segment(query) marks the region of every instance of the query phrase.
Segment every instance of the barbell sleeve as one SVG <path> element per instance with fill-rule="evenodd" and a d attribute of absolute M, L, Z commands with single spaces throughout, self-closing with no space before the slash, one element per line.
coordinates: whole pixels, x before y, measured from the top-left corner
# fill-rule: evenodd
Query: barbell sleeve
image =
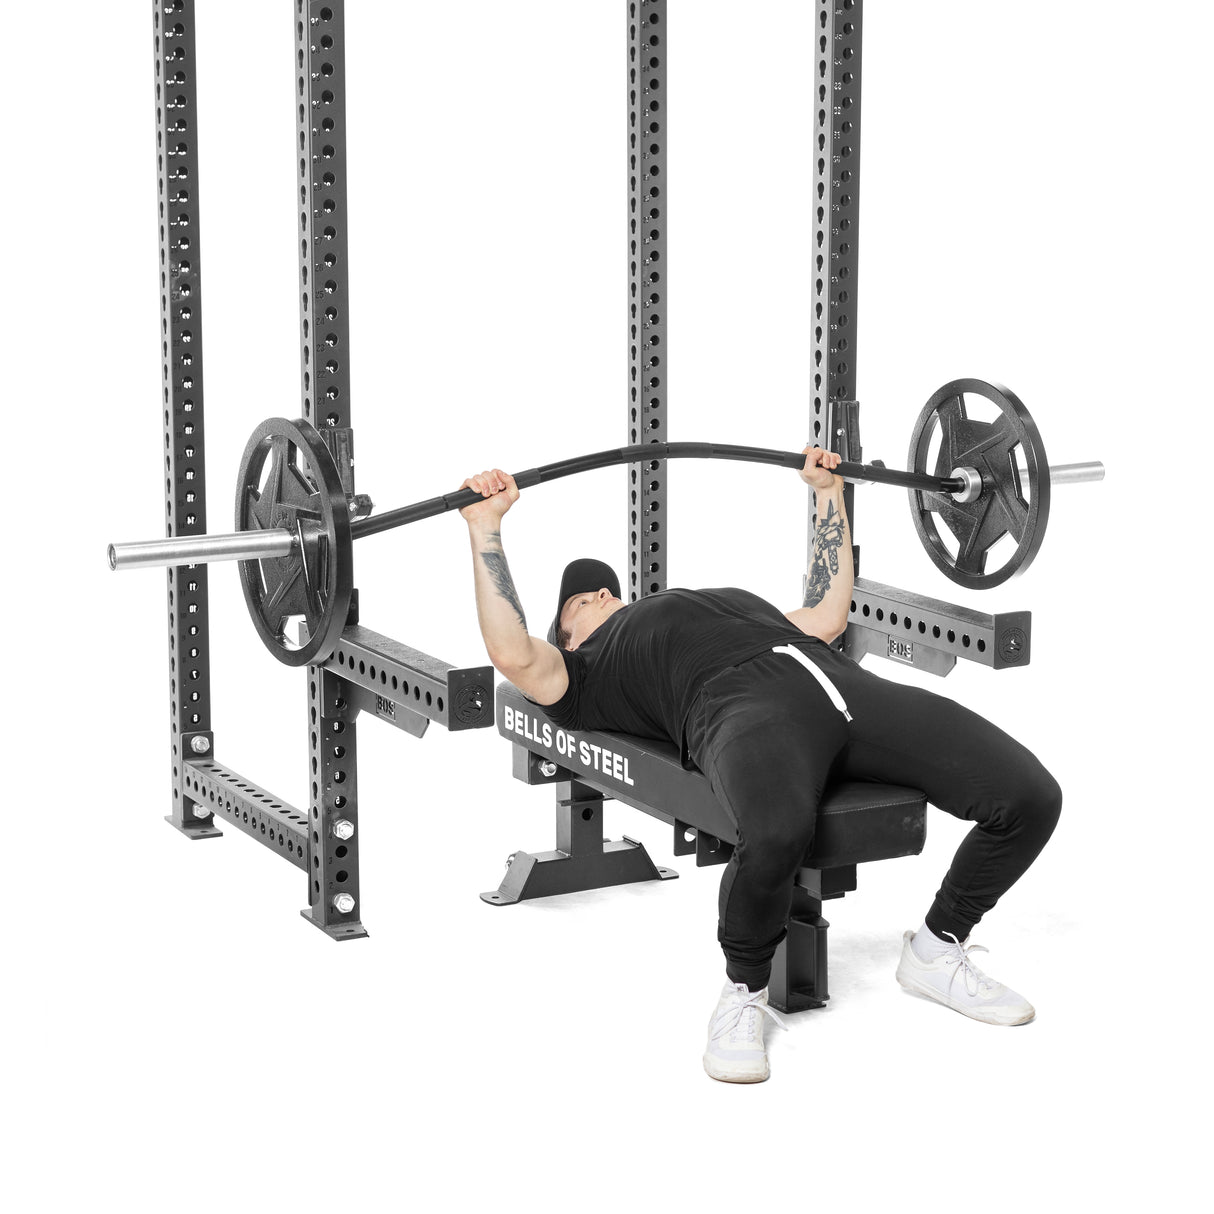
<path fill-rule="evenodd" d="M 1102 481 L 1105 475 L 1105 467 L 1101 461 L 1087 461 L 1073 464 L 1051 464 L 1048 469 L 1051 486 Z M 1027 464 L 1018 458 L 1016 462 L 1019 474 L 1023 478 L 1029 474 Z M 977 475 L 976 470 L 963 468 L 958 470 L 964 478 L 968 474 Z"/>
<path fill-rule="evenodd" d="M 1105 467 L 1101 461 L 1089 461 L 1077 463 L 1060 465 L 1050 465 L 1049 469 L 1051 485 L 1070 484 L 1103 481 L 1105 474 Z"/>
<path fill-rule="evenodd" d="M 108 546 L 109 567 L 114 571 L 151 567 L 170 567 L 234 560 L 262 560 L 288 557 L 294 549 L 297 541 L 291 532 L 281 528 L 225 534 L 178 537 L 150 541 L 112 544 Z"/>
<path fill-rule="evenodd" d="M 1062 465 L 1049 465 L 1048 469 L 1050 485 L 1082 483 L 1104 480 L 1104 464 L 1098 460 L 1079 463 Z M 963 505 L 977 501 L 985 489 L 983 475 L 973 466 L 963 466 L 954 470 L 954 475 L 962 484 L 962 488 L 952 493 L 953 499 Z M 1029 469 L 1026 463 L 1017 458 L 1016 467 L 1022 482 L 1029 478 Z"/>

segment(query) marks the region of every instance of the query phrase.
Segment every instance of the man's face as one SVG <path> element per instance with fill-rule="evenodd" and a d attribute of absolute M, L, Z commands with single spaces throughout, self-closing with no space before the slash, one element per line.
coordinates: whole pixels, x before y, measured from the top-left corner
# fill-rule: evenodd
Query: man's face
<path fill-rule="evenodd" d="M 620 599 L 613 596 L 607 587 L 594 591 L 587 591 L 571 596 L 562 607 L 561 618 L 562 627 L 570 634 L 569 650 L 575 650 L 612 614 L 626 605 Z"/>

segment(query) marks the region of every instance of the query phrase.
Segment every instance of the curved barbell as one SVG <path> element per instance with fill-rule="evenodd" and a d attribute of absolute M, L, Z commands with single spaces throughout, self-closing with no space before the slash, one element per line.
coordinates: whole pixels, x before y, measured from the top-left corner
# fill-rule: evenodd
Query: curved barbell
<path fill-rule="evenodd" d="M 482 501 L 480 492 L 463 489 L 369 517 L 360 517 L 368 503 L 345 497 L 334 461 L 320 434 L 307 422 L 275 418 L 260 424 L 247 443 L 237 480 L 236 532 L 108 545 L 111 570 L 239 561 L 247 606 L 266 647 L 287 665 L 324 661 L 336 645 L 347 618 L 352 588 L 352 542 Z M 1104 468 L 1098 461 L 1050 467 L 1029 410 L 1007 389 L 977 380 L 956 380 L 937 391 L 921 412 L 912 438 L 909 471 L 843 460 L 833 471 L 844 480 L 908 488 L 916 528 L 932 560 L 952 579 L 978 589 L 994 585 L 1025 569 L 1039 550 L 1048 517 L 1050 484 L 1103 480 Z M 805 452 L 698 442 L 655 442 L 605 450 L 528 469 L 513 476 L 520 490 L 603 467 L 684 458 L 732 460 L 801 469 Z M 1008 533 L 1018 542 L 1011 559 L 992 573 L 985 572 L 986 554 Z M 995 403 L 1001 414 L 992 424 L 970 418 L 964 405 L 967 393 Z M 307 621 L 306 639 L 296 647 L 286 637 L 286 621 L 298 615 Z M 941 520 L 958 541 L 956 554 L 944 543 L 935 522 Z M 936 428 L 941 435 L 934 473 L 926 470 Z"/>

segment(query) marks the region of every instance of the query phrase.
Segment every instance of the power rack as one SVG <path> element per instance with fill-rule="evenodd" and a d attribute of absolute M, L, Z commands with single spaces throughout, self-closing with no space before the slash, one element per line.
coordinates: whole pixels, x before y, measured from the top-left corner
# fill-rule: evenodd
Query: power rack
<path fill-rule="evenodd" d="M 173 806 L 168 821 L 191 839 L 215 838 L 226 821 L 308 873 L 308 919 L 336 940 L 366 936 L 360 917 L 357 716 L 367 712 L 420 739 L 432 721 L 452 730 L 485 728 L 496 720 L 492 666 L 457 667 L 360 626 L 356 590 L 338 647 L 326 661 L 308 666 L 309 798 L 298 808 L 217 762 L 211 717 L 207 565 L 189 563 L 167 570 Z M 296 43 L 302 416 L 323 435 L 354 517 L 369 507 L 355 491 L 350 380 L 344 0 L 293 0 Z M 605 843 L 598 809 L 611 796 L 675 825 L 675 854 L 696 854 L 697 863 L 720 863 L 730 854 L 730 828 L 700 782 L 643 740 L 599 735 L 592 771 L 547 738 L 516 690 L 504 684 L 496 726 L 515 743 L 514 774 L 529 783 L 556 784 L 558 850 L 538 856 L 517 853 L 506 882 L 481 897 L 498 905 L 564 890 L 676 875 L 653 865 L 638 843 Z M 154 0 L 167 536 L 188 537 L 207 533 L 194 0 Z M 811 423 L 814 439 L 855 462 L 861 459 L 856 381 L 862 4 L 859 0 L 817 0 L 815 10 L 812 227 L 814 264 Z M 627 0 L 628 305 L 629 379 L 626 426 L 630 445 L 667 442 L 670 357 L 668 342 L 668 25 L 666 0 Z M 923 798 L 914 790 L 874 793 L 857 784 L 844 792 L 837 810 L 868 812 L 880 839 L 859 844 L 831 827 L 799 878 L 794 920 L 773 985 L 777 1007 L 815 1006 L 826 998 L 825 930 L 820 901 L 855 888 L 855 863 L 919 851 L 923 841 Z M 838 644 L 856 658 L 870 652 L 945 675 L 960 657 L 998 668 L 1029 663 L 1030 613 L 989 615 L 857 578 L 850 624 Z M 631 601 L 666 589 L 670 555 L 665 458 L 629 464 L 627 592 Z M 640 791 L 626 772 L 651 772 Z M 847 486 L 847 507 L 855 533 L 854 491 Z"/>

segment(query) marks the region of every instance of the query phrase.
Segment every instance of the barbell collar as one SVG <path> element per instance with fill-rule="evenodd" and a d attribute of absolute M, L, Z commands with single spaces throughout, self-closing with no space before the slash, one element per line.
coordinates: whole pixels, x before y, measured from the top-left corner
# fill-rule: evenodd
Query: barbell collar
<path fill-rule="evenodd" d="M 971 467 L 961 467 L 953 470 L 952 477 L 961 482 L 964 487 L 960 490 L 952 493 L 953 499 L 962 504 L 967 504 L 977 501 L 983 491 L 983 483 L 981 475 L 978 470 Z"/>
<path fill-rule="evenodd" d="M 235 560 L 264 560 L 288 557 L 294 550 L 298 541 L 291 532 L 281 528 L 267 530 L 170 538 L 152 541 L 112 544 L 108 546 L 109 567 L 114 571 L 151 567 L 172 567 Z"/>

